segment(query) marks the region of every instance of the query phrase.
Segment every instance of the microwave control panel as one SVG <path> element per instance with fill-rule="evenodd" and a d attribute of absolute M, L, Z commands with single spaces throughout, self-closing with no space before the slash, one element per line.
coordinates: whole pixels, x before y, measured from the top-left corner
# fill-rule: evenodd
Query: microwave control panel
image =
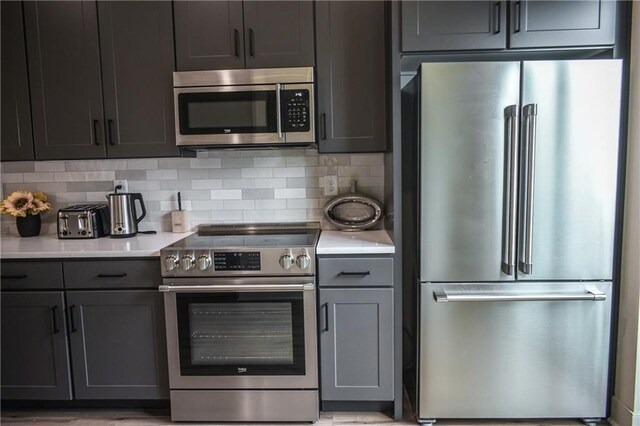
<path fill-rule="evenodd" d="M 310 129 L 310 116 L 309 95 L 309 91 L 304 89 L 299 89 L 295 90 L 282 90 L 283 102 L 283 132 L 308 132 Z"/>

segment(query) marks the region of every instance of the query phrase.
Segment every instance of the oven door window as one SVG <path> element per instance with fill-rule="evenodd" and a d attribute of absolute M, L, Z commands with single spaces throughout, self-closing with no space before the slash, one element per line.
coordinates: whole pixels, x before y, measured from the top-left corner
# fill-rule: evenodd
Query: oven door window
<path fill-rule="evenodd" d="M 181 376 L 232 376 L 255 375 L 305 375 L 303 292 L 279 292 L 275 293 L 259 292 L 240 292 L 234 293 L 176 294 L 178 322 L 179 345 Z"/>
<path fill-rule="evenodd" d="M 180 133 L 184 135 L 219 134 L 268 133 L 275 133 L 277 129 L 277 110 L 275 89 L 267 91 L 254 91 L 187 93 L 178 94 L 179 121 Z"/>

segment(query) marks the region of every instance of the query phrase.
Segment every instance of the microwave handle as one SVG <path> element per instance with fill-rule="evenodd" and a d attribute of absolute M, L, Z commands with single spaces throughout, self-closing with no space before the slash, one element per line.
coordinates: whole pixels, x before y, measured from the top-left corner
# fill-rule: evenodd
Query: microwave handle
<path fill-rule="evenodd" d="M 278 83 L 276 85 L 276 104 L 277 114 L 276 118 L 277 130 L 277 135 L 279 139 L 282 139 L 284 136 L 282 129 L 282 117 L 281 100 L 282 84 Z"/>

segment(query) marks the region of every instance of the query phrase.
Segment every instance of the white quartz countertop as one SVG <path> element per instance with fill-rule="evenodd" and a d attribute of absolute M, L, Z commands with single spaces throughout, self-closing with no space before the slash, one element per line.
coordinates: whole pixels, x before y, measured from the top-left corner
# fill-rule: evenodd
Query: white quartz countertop
<path fill-rule="evenodd" d="M 76 240 L 59 240 L 56 235 L 45 235 L 34 237 L 23 238 L 16 236 L 0 236 L 0 258 L 5 259 L 69 258 L 114 257 L 150 257 L 159 256 L 161 249 L 191 234 L 191 232 L 184 233 L 159 232 L 155 234 L 139 234 L 135 237 L 125 238 L 113 238 L 105 237 L 96 239 Z"/>
<path fill-rule="evenodd" d="M 317 246 L 316 253 L 320 255 L 335 254 L 391 254 L 395 252 L 395 247 L 388 234 L 385 230 L 372 230 L 370 231 L 351 232 L 335 231 L 322 231 Z"/>

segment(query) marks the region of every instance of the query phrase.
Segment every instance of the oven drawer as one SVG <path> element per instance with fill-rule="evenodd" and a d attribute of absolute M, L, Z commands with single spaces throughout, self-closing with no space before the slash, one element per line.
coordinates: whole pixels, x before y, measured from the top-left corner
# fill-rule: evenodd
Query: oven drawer
<path fill-rule="evenodd" d="M 158 288 L 162 281 L 159 261 L 154 259 L 147 259 L 137 260 L 102 260 L 90 261 L 84 260 L 63 262 L 66 289 L 113 288 Z"/>
<path fill-rule="evenodd" d="M 351 258 L 342 257 L 338 258 L 318 258 L 318 273 L 319 287 L 389 287 L 393 286 L 393 258 L 387 257 L 363 257 Z"/>

